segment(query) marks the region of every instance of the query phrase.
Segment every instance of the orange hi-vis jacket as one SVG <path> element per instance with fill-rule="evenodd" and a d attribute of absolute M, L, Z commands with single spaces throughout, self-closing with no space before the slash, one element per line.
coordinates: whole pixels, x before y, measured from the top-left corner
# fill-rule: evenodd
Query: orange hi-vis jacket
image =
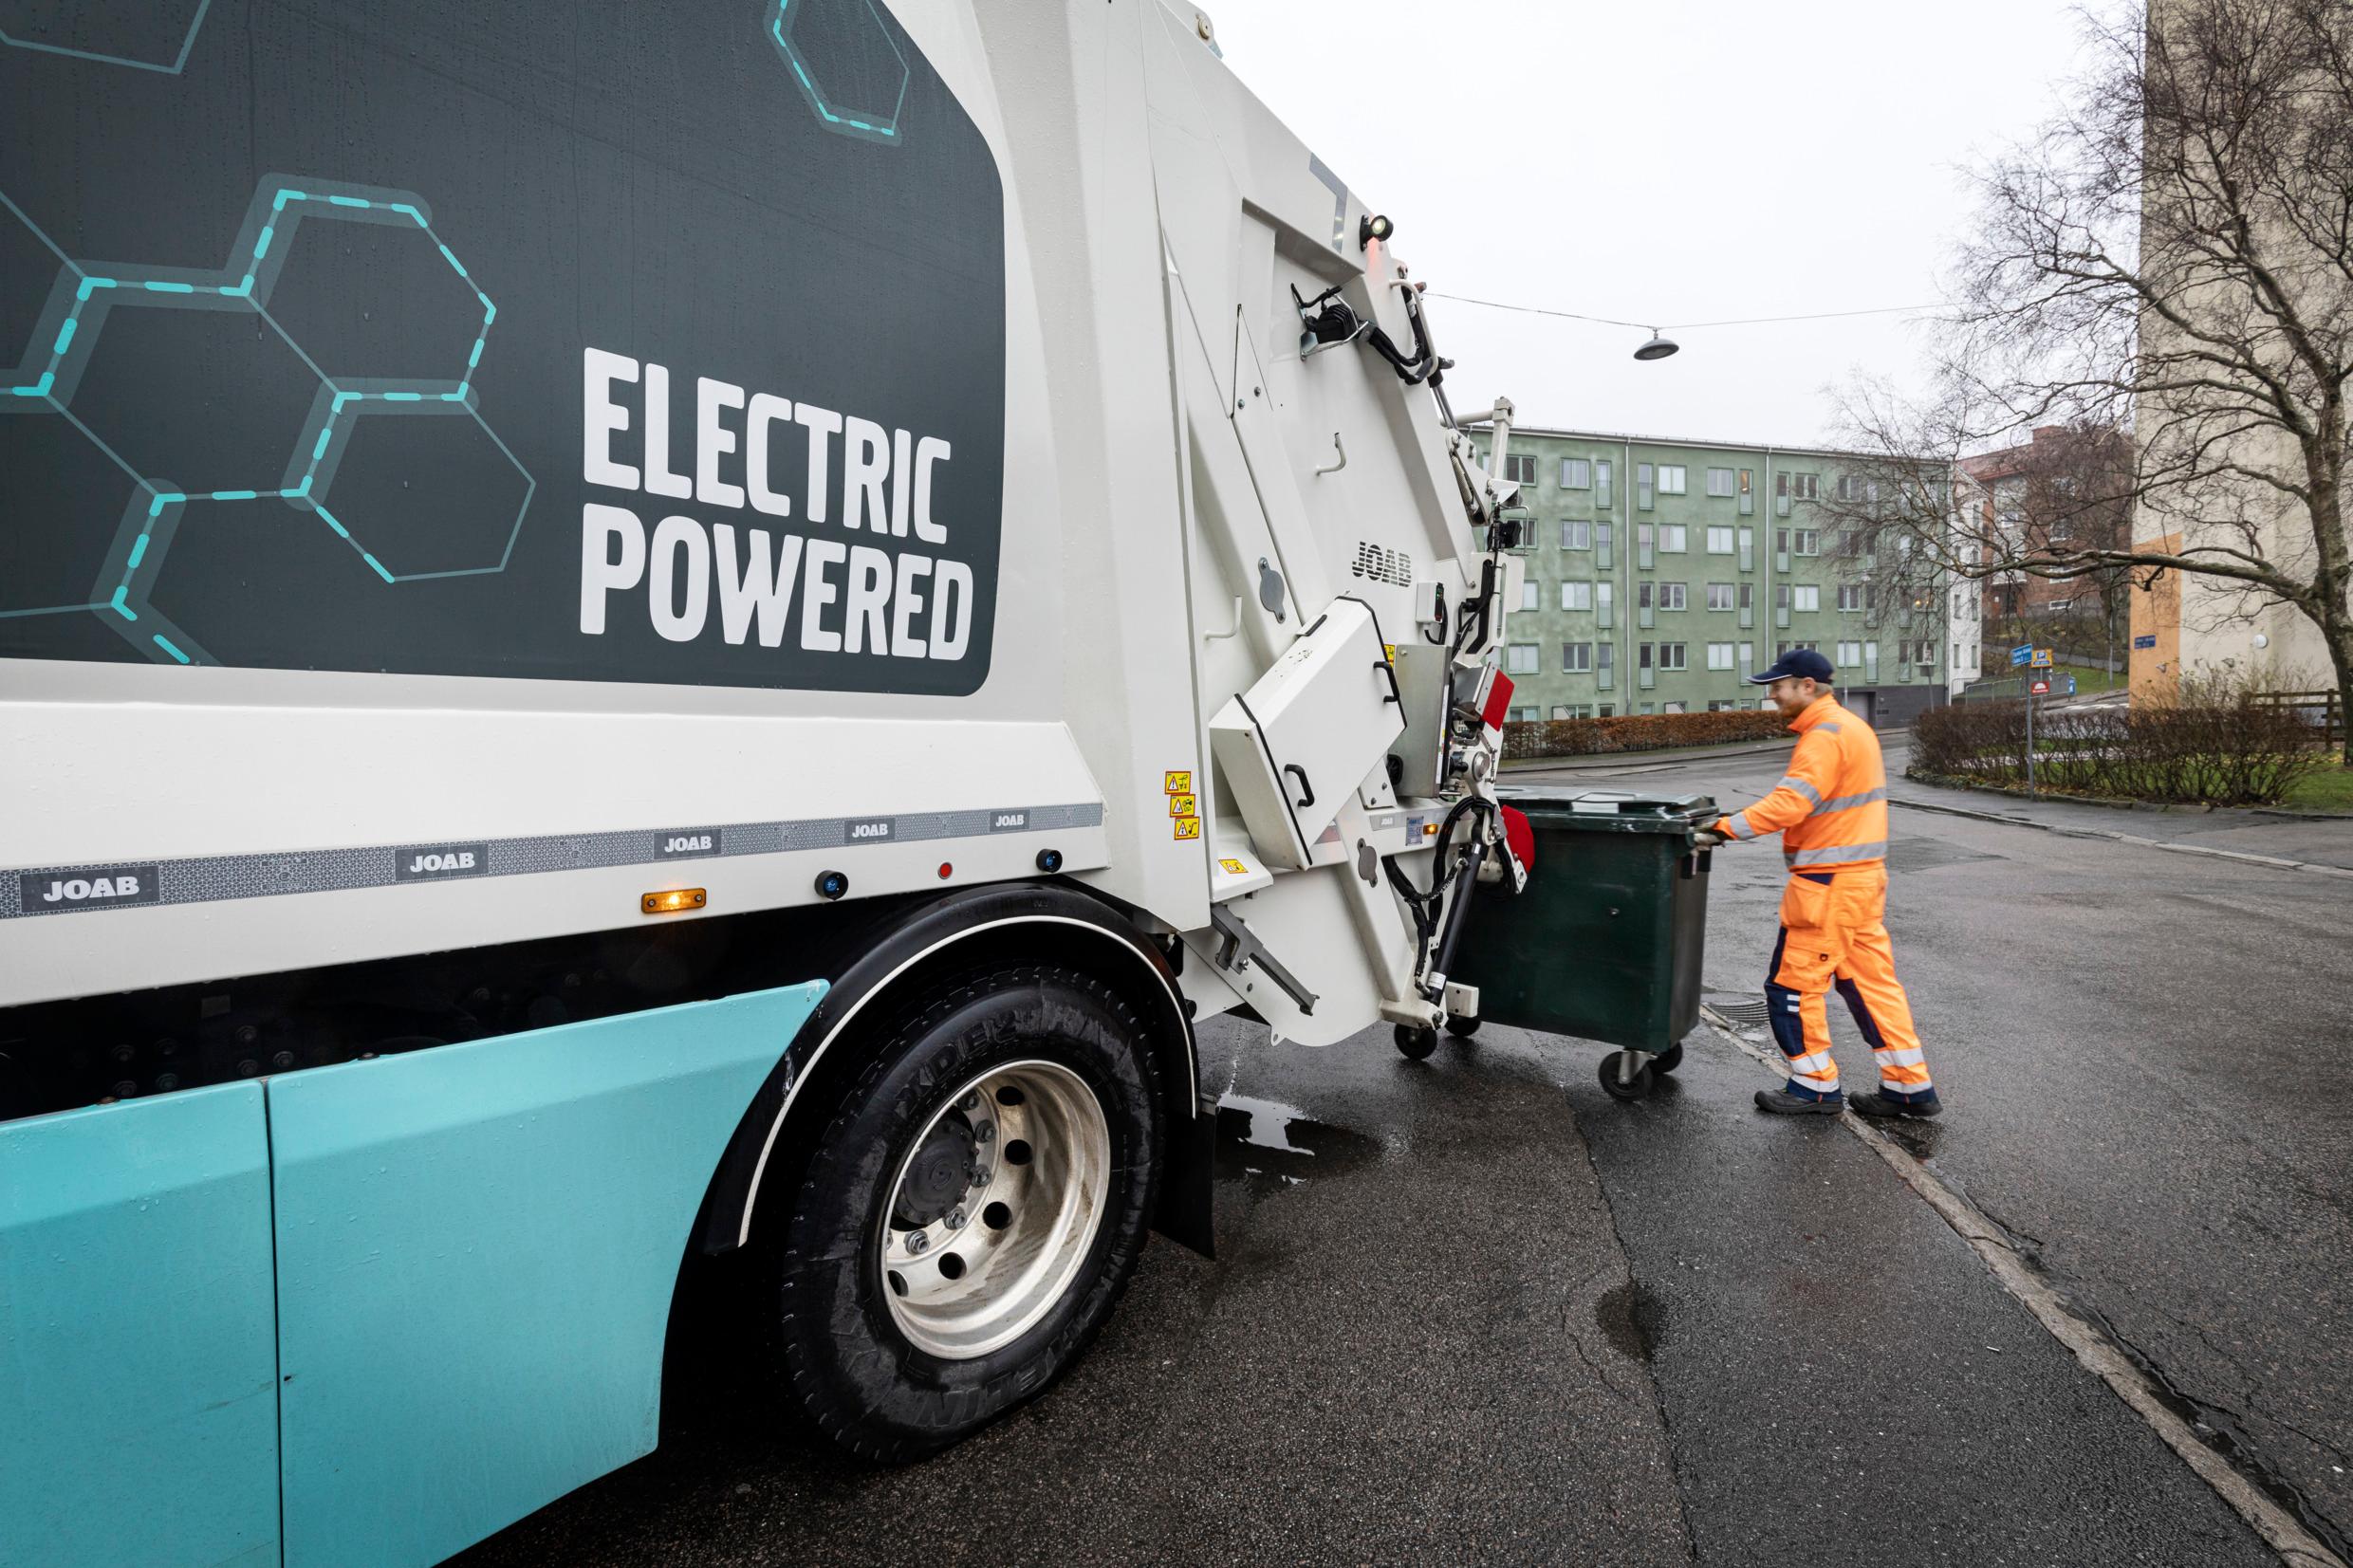
<path fill-rule="evenodd" d="M 1752 839 L 1782 832 L 1785 860 L 1792 872 L 1882 865 L 1888 838 L 1885 773 L 1880 744 L 1870 726 L 1825 694 L 1808 706 L 1788 727 L 1800 735 L 1787 774 L 1764 800 L 1717 822 L 1715 830 L 1732 839 Z"/>

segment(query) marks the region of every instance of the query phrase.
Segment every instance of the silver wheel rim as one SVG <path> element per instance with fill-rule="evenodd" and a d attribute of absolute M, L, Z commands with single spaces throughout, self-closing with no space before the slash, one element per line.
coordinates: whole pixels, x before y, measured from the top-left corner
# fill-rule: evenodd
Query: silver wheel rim
<path fill-rule="evenodd" d="M 886 1301 L 898 1329 L 917 1348 L 943 1359 L 973 1359 L 1010 1343 L 1030 1329 L 1063 1299 L 1084 1264 L 1107 1206 L 1111 1149 L 1106 1116 L 1094 1092 L 1071 1070 L 1047 1061 L 1024 1061 L 992 1068 L 957 1089 L 927 1121 L 896 1169 L 877 1244 Z"/>

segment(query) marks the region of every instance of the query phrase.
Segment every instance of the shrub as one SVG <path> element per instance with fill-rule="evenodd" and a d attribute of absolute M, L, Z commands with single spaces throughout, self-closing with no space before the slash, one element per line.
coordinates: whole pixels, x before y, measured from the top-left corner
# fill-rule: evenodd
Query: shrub
<path fill-rule="evenodd" d="M 1524 758 L 1606 754 L 1776 738 L 1785 734 L 1788 721 L 1775 711 L 1728 710 L 1662 714 L 1643 714 L 1510 724 L 1505 727 L 1505 756 Z"/>
<path fill-rule="evenodd" d="M 2185 688 L 2177 699 L 2136 703 L 2129 711 L 2064 709 L 2038 710 L 2034 724 L 2035 781 L 2044 789 L 2108 798 L 2219 805 L 2278 803 L 2306 776 L 2330 760 L 2310 728 L 2251 685 L 2212 683 Z M 2025 704 L 2005 701 L 1932 710 L 1913 723 L 1912 766 L 1917 770 L 2015 787 L 2028 783 Z"/>

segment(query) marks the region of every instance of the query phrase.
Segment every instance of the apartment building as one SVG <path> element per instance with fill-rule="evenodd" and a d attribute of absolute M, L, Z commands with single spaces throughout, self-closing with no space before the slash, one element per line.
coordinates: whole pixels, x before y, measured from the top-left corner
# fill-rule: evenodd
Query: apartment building
<path fill-rule="evenodd" d="M 1792 646 L 1817 649 L 1835 665 L 1840 699 L 1879 726 L 1900 725 L 1978 674 L 1978 595 L 1925 570 L 1894 570 L 1839 525 L 1824 503 L 1865 484 L 1862 460 L 1822 450 L 1665 440 L 1622 434 L 1514 427 L 1505 459 L 1527 517 L 1524 598 L 1511 610 L 1504 666 L 1514 681 L 1514 721 L 1759 707 L 1760 692 L 1743 681 Z"/>

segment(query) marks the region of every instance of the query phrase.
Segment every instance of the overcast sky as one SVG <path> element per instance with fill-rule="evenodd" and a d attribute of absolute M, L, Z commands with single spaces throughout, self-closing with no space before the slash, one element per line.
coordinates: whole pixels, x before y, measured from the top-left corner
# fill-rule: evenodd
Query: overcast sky
<path fill-rule="evenodd" d="M 2075 18 L 2063 0 L 1979 0 L 1966 8 L 1831 0 L 1645 0 L 1640 5 L 1558 0 L 1207 0 L 1226 61 L 1358 194 L 1398 223 L 1396 251 L 1433 290 L 1660 324 L 1932 303 L 1969 206 L 1956 169 L 2032 130 L 2080 62 Z M 1673 331 L 1683 352 L 1658 363 L 1631 360 L 1644 332 L 1507 313 L 1439 300 L 1431 311 L 1457 411 L 1511 396 L 1524 424 L 1803 445 L 1836 435 L 1829 388 L 1857 367 L 1901 376 L 1918 366 L 1921 330 L 1899 316 Z"/>

